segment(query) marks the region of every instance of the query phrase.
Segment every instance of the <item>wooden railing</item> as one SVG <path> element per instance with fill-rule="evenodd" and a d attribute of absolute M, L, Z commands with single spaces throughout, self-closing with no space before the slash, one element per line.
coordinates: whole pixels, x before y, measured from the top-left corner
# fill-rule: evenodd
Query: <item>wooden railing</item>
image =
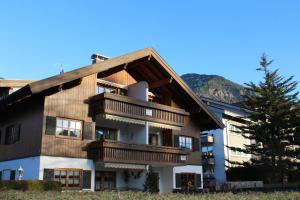
<path fill-rule="evenodd" d="M 88 145 L 88 157 L 96 161 L 113 162 L 119 163 L 142 164 L 162 164 L 173 165 L 182 164 L 186 162 L 187 151 L 179 148 L 173 147 L 158 146 L 150 145 L 134 144 L 130 144 L 113 141 L 95 141 Z"/>
<path fill-rule="evenodd" d="M 156 103 L 149 102 L 140 100 L 125 96 L 117 95 L 110 93 L 102 93 L 91 98 L 90 103 L 90 111 L 94 116 L 98 114 L 103 113 L 141 120 L 149 121 L 171 125 L 180 126 L 184 126 L 184 117 L 189 114 L 182 109 L 181 109 Z"/>

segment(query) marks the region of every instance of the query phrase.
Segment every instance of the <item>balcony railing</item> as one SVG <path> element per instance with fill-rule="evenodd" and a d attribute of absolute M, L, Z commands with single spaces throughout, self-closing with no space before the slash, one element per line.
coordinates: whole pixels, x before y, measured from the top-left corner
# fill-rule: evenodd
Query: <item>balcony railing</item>
<path fill-rule="evenodd" d="M 186 160 L 187 151 L 179 148 L 174 147 L 156 146 L 152 145 L 132 144 L 123 143 L 115 141 L 96 141 L 88 144 L 88 157 L 94 161 L 113 162 L 119 163 L 142 164 L 163 164 L 172 165 L 185 164 Z"/>
<path fill-rule="evenodd" d="M 203 165 L 215 165 L 215 159 L 213 158 L 203 158 L 202 161 Z"/>
<path fill-rule="evenodd" d="M 118 95 L 110 93 L 102 93 L 91 98 L 90 103 L 90 111 L 92 114 L 94 116 L 101 113 L 115 115 L 122 117 L 131 118 L 138 120 L 142 120 L 147 121 L 171 125 L 183 127 L 184 125 L 184 117 L 189 114 L 182 109 L 181 109 L 156 103 L 149 102 L 140 100 L 130 97 Z"/>

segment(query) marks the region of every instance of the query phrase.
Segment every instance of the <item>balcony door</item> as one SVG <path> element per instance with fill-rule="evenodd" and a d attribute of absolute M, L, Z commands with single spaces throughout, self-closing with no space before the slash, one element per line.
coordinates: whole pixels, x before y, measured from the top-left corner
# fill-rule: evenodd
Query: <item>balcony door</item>
<path fill-rule="evenodd" d="M 96 170 L 95 179 L 95 191 L 112 190 L 116 188 L 116 174 L 115 172 L 97 171 Z"/>

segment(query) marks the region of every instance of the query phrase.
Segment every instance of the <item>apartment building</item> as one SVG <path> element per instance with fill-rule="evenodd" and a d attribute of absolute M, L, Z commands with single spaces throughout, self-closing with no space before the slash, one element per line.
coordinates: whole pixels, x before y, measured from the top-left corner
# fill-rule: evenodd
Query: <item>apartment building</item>
<path fill-rule="evenodd" d="M 244 144 L 250 144 L 250 140 L 246 139 L 239 133 L 237 126 L 243 125 L 243 120 L 241 120 L 241 117 L 246 117 L 247 115 L 238 105 L 234 105 L 218 101 L 208 98 L 202 97 L 203 102 L 205 102 L 211 112 L 212 112 L 222 121 L 226 128 L 207 131 L 201 132 L 202 156 L 203 171 L 204 181 L 204 187 L 213 187 L 217 183 L 223 183 L 227 181 L 226 176 L 226 171 L 228 166 L 232 166 L 232 164 L 227 161 L 240 162 L 245 162 L 250 160 L 251 156 L 238 151 L 229 150 L 228 146 L 233 147 L 244 148 Z"/>
<path fill-rule="evenodd" d="M 110 59 L 100 55 L 92 55 L 93 64 L 38 81 L 25 83 L 17 90 L 10 92 L 14 86 L 8 84 L 14 81 L 2 80 L 1 90 L 3 91 L 0 102 L 0 174 L 1 180 L 20 179 L 18 169 L 24 169 L 23 181 L 34 179 L 59 181 L 65 190 L 75 189 L 96 191 L 103 190 L 110 190 L 143 189 L 147 171 L 150 165 L 159 178 L 159 189 L 161 193 L 167 193 L 178 190 L 203 188 L 203 178 L 200 145 L 200 132 L 223 128 L 223 124 L 191 90 L 153 48 L 148 48 Z"/>

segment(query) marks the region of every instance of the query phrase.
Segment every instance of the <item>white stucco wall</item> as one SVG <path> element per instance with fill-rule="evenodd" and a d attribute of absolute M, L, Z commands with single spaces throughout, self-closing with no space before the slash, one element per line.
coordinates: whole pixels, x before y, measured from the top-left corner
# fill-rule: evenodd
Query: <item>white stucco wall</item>
<path fill-rule="evenodd" d="M 176 173 L 190 173 L 201 174 L 201 187 L 200 189 L 204 188 L 203 187 L 203 170 L 202 166 L 194 165 L 187 165 L 185 166 L 177 166 L 173 168 L 173 187 L 175 190 L 176 186 L 176 182 L 175 184 L 176 178 Z"/>
<path fill-rule="evenodd" d="M 134 84 L 129 85 L 128 88 L 127 94 L 130 98 L 131 97 L 142 100 L 147 101 L 148 101 L 148 83 L 144 81 L 139 82 Z"/>
<path fill-rule="evenodd" d="M 172 193 L 173 189 L 173 167 L 161 167 L 157 168 L 154 168 L 154 172 L 158 172 L 159 174 L 159 191 L 161 194 Z"/>
<path fill-rule="evenodd" d="M 39 173 L 39 179 L 41 180 L 43 179 L 44 169 L 45 168 L 53 169 L 54 168 L 73 168 L 77 169 L 90 170 L 92 171 L 91 182 L 91 190 L 94 190 L 95 170 L 95 166 L 93 160 L 76 158 L 57 157 L 45 156 L 40 156 L 40 165 L 39 170 L 37 170 Z"/>
<path fill-rule="evenodd" d="M 226 138 L 227 137 L 224 137 L 223 129 L 218 129 L 211 132 L 213 134 L 214 138 L 214 143 L 213 147 L 215 163 L 215 177 L 217 182 L 224 182 L 226 181 L 225 162 L 225 156 L 227 159 L 227 152 L 225 152 Z"/>
<path fill-rule="evenodd" d="M 24 175 L 22 178 L 22 180 L 30 180 L 39 179 L 39 171 L 40 157 L 38 156 L 34 157 L 32 157 L 7 161 L 0 162 L 0 172 L 1 170 L 3 174 L 2 177 L 3 180 L 9 180 L 10 176 L 10 170 L 18 170 L 20 166 L 24 169 Z M 18 179 L 18 176 L 16 172 L 16 179 Z"/>

